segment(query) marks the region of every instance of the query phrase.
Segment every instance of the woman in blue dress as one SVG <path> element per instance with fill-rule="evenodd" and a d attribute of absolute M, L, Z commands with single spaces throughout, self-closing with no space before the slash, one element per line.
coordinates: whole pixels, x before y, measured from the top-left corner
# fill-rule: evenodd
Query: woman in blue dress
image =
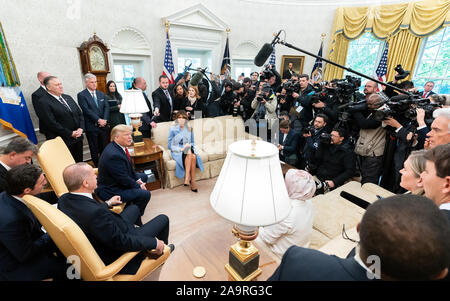
<path fill-rule="evenodd" d="M 184 178 L 184 186 L 188 186 L 190 183 L 190 187 L 193 192 L 198 192 L 195 180 L 195 175 L 196 167 L 200 168 L 201 171 L 205 171 L 200 157 L 195 149 L 193 129 L 189 126 L 188 122 L 189 118 L 185 110 L 180 110 L 175 116 L 175 124 L 169 128 L 168 147 L 172 153 L 172 157 L 176 162 L 175 176 L 179 178 Z"/>

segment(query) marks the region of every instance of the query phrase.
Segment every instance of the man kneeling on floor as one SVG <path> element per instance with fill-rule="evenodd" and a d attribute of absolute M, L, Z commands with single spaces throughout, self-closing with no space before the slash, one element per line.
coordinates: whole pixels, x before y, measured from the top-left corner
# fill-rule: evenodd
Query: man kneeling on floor
<path fill-rule="evenodd" d="M 63 178 L 69 192 L 60 197 L 58 208 L 74 220 L 83 231 L 103 261 L 107 265 L 113 262 L 125 252 L 134 251 L 145 251 L 135 257 L 121 270 L 120 274 L 135 274 L 138 270 L 142 261 L 149 250 L 156 249 L 152 252 L 161 255 L 168 241 L 169 231 L 169 218 L 165 215 L 160 215 L 139 227 L 134 226 L 141 216 L 139 208 L 134 204 L 127 206 L 123 213 L 119 215 L 109 210 L 108 205 L 120 204 L 120 196 L 115 196 L 104 203 L 99 203 L 91 197 L 97 186 L 97 177 L 92 167 L 85 163 L 78 163 L 66 167 L 63 173 Z M 169 246 L 172 252 L 174 245 Z"/>

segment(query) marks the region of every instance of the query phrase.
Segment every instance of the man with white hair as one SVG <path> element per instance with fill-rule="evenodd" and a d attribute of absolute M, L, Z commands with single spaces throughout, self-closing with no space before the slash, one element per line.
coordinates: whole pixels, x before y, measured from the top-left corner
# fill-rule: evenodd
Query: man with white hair
<path fill-rule="evenodd" d="M 97 80 L 96 76 L 88 72 L 85 76 L 85 81 L 86 89 L 77 94 L 78 103 L 82 110 L 85 122 L 86 135 L 90 150 L 92 160 L 95 166 L 98 166 L 98 159 L 107 143 L 107 135 L 106 128 L 109 116 L 109 105 L 108 101 L 105 101 L 105 96 L 103 92 L 97 90 Z"/>
<path fill-rule="evenodd" d="M 440 108 L 433 112 L 434 121 L 431 125 L 431 131 L 427 134 L 428 138 L 426 140 L 425 145 L 425 149 L 430 149 L 435 147 L 439 145 L 450 143 L 450 108 Z"/>

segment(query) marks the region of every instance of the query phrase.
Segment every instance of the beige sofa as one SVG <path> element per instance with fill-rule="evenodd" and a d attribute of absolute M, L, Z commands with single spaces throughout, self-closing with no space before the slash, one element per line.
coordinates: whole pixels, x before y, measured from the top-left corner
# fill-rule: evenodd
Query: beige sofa
<path fill-rule="evenodd" d="M 232 143 L 239 140 L 250 139 L 258 139 L 258 138 L 245 132 L 244 123 L 241 117 L 234 117 L 229 115 L 213 118 L 203 118 L 190 121 L 189 124 L 193 128 L 195 145 L 204 166 L 203 172 L 197 169 L 196 176 L 197 180 L 212 178 L 218 176 L 225 159 L 228 147 Z M 174 122 L 168 122 L 158 123 L 156 128 L 152 129 L 152 140 L 163 149 L 163 157 L 165 169 L 165 178 L 167 187 L 171 188 L 184 184 L 184 179 L 178 179 L 175 175 L 175 168 L 176 164 L 171 155 L 171 151 L 168 148 L 168 135 L 170 126 L 174 125 Z"/>

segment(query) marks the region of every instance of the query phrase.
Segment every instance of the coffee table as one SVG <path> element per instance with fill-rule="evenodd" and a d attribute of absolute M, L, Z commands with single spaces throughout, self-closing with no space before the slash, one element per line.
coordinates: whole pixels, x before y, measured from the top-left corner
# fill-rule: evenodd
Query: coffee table
<path fill-rule="evenodd" d="M 133 151 L 130 154 L 134 167 L 139 164 L 146 164 L 155 161 L 159 161 L 159 164 L 157 164 L 157 170 L 159 179 L 161 182 L 161 187 L 165 189 L 165 178 L 163 162 L 163 152 L 161 148 L 157 145 L 149 138 L 143 138 L 145 145 L 141 147 L 132 147 Z"/>

